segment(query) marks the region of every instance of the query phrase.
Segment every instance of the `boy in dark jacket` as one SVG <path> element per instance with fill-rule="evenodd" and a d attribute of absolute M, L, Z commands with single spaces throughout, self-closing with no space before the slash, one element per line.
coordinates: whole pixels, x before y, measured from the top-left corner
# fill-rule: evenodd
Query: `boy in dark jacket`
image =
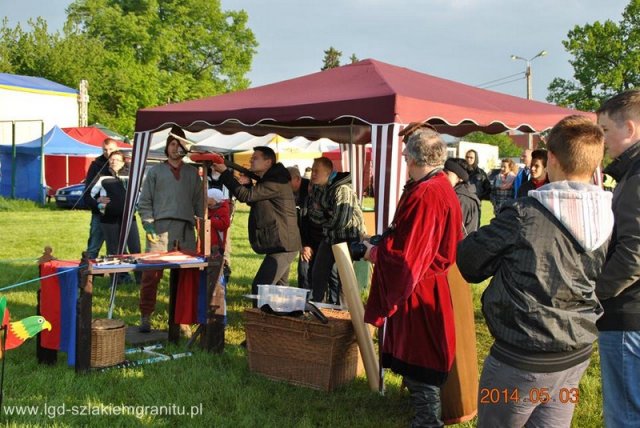
<path fill-rule="evenodd" d="M 615 96 L 603 104 L 598 111 L 598 123 L 603 127 L 608 151 L 614 161 L 605 169 L 605 173 L 613 177 L 618 183 L 613 194 L 613 209 L 615 220 L 615 228 L 604 268 L 597 282 L 596 292 L 604 307 L 604 316 L 598 321 L 599 335 L 599 346 L 603 392 L 605 425 L 609 427 L 628 426 L 639 423 L 640 417 L 640 90 L 631 90 Z"/>
<path fill-rule="evenodd" d="M 477 230 L 480 224 L 480 208 L 481 204 L 480 200 L 476 194 L 473 186 L 469 183 L 468 164 L 464 159 L 458 158 L 448 158 L 444 165 L 444 171 L 453 187 L 461 207 L 463 219 L 463 236 L 467 236 L 468 234 Z"/>
<path fill-rule="evenodd" d="M 462 275 L 470 282 L 479 282 L 494 276 L 482 297 L 482 309 L 489 329 L 495 341 L 485 362 L 480 381 L 478 427 L 550 426 L 566 428 L 570 425 L 575 404 L 579 399 L 579 382 L 589 363 L 593 343 L 597 338 L 596 320 L 602 315 L 602 309 L 595 294 L 595 282 L 604 263 L 608 241 L 613 225 L 611 194 L 589 183 L 594 171 L 603 158 L 604 135 L 601 129 L 587 118 L 580 116 L 568 116 L 553 127 L 548 137 L 548 172 L 551 183 L 529 192 L 529 196 L 508 202 L 488 225 L 471 234 L 458 245 L 457 262 Z"/>

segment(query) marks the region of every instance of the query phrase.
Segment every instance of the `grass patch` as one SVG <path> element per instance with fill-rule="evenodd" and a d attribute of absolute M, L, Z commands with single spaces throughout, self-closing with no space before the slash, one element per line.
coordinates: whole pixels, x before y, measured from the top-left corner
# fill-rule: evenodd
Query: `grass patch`
<path fill-rule="evenodd" d="M 240 313 L 251 303 L 241 296 L 249 292 L 252 279 L 262 258 L 252 252 L 247 237 L 248 208 L 240 204 L 232 229 L 232 277 L 228 288 L 229 324 L 226 334 L 227 347 L 221 356 L 195 350 L 193 357 L 150 365 L 79 376 L 66 365 L 66 356 L 60 353 L 58 363 L 50 367 L 37 364 L 33 340 L 15 350 L 9 351 L 5 369 L 4 400 L 5 409 L 9 406 L 32 406 L 40 414 L 7 416 L 5 421 L 12 426 L 65 426 L 88 425 L 100 427 L 127 426 L 193 426 L 197 427 L 278 426 L 313 427 L 335 426 L 354 427 L 403 427 L 409 425 L 412 414 L 407 392 L 400 390 L 400 378 L 388 371 L 386 376 L 387 394 L 383 398 L 370 392 L 366 380 L 362 378 L 330 394 L 270 381 L 249 372 L 245 350 L 238 346 L 245 336 Z M 90 212 L 82 210 L 60 210 L 50 204 L 44 207 L 28 202 L 0 199 L 0 238 L 0 288 L 38 277 L 35 262 L 46 244 L 51 246 L 59 259 L 77 259 L 85 248 L 88 236 Z M 602 404 L 597 351 L 579 389 L 581 395 L 572 424 L 578 427 L 602 427 Z M 5 292 L 14 320 L 35 314 L 37 281 Z M 115 316 L 130 325 L 138 322 L 138 289 L 131 285 L 119 287 Z M 481 368 L 492 341 L 480 312 L 480 297 L 486 283 L 473 286 L 479 364 Z M 109 285 L 106 278 L 96 278 L 94 289 L 94 317 L 106 317 Z M 156 328 L 166 328 L 168 297 L 168 271 L 159 287 L 157 312 L 152 321 Z M 72 414 L 81 410 L 114 409 L 122 405 L 130 406 L 134 414 L 102 416 Z M 151 407 L 142 415 L 145 406 L 172 406 L 183 415 L 150 414 Z M 482 223 L 487 223 L 492 216 L 491 204 L 483 202 Z M 183 343 L 167 347 L 170 352 L 183 352 Z M 192 418 L 187 414 L 193 409 L 202 410 L 202 414 Z M 296 266 L 292 265 L 291 281 L 295 283 Z M 43 413 L 45 404 L 50 411 L 49 415 Z M 54 411 L 67 413 L 52 417 Z M 473 427 L 475 421 L 460 426 Z"/>

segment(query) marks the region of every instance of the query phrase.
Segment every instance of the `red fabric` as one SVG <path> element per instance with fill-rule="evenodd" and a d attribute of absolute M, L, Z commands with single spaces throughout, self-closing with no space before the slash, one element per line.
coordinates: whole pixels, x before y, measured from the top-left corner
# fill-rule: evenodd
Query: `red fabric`
<path fill-rule="evenodd" d="M 49 194 L 53 195 L 60 188 L 79 183 L 85 179 L 87 171 L 91 163 L 95 158 L 95 156 L 77 156 L 55 155 L 45 155 L 45 178 L 46 184 L 50 187 Z"/>
<path fill-rule="evenodd" d="M 227 232 L 230 225 L 230 208 L 228 200 L 221 200 L 213 209 L 209 208 L 209 216 L 211 223 L 211 246 L 218 246 L 218 248 L 224 248 Z M 220 239 L 220 234 L 217 232 L 222 232 L 222 242 Z"/>
<path fill-rule="evenodd" d="M 197 323 L 197 309 L 199 289 L 200 273 L 200 269 L 180 269 L 179 274 L 178 287 L 175 305 L 174 322 L 177 324 L 192 324 Z"/>
<path fill-rule="evenodd" d="M 51 331 L 44 330 L 40 333 L 41 347 L 49 349 L 58 350 L 60 346 L 61 326 L 61 316 L 60 312 L 61 302 L 60 286 L 58 276 L 52 276 L 50 277 L 41 279 L 40 298 L 40 314 L 50 323 L 52 327 Z M 68 267 L 77 266 L 78 262 L 71 262 L 58 260 L 54 260 L 40 265 L 40 273 L 41 277 L 56 274 L 59 267 Z"/>
<path fill-rule="evenodd" d="M 73 127 L 61 128 L 66 134 L 79 141 L 101 148 L 104 141 L 109 136 L 96 127 L 91 126 L 89 127 Z M 118 148 L 126 148 L 131 149 L 131 145 L 121 142 L 116 139 L 116 141 Z"/>
<path fill-rule="evenodd" d="M 197 122 L 199 127 L 203 121 L 216 125 L 216 129 L 224 133 L 248 131 L 257 136 L 275 132 L 286 137 L 301 135 L 311 138 L 327 137 L 342 142 L 370 143 L 370 124 L 405 123 L 431 120 L 439 125 L 439 131 L 458 136 L 479 130 L 496 133 L 511 129 L 542 131 L 551 127 L 562 118 L 578 111 L 474 87 L 367 58 L 359 62 L 263 86 L 196 100 L 139 110 L 136 119 L 136 131 L 154 130 L 172 122 L 185 127 Z M 351 124 L 355 117 L 356 125 L 341 128 L 336 125 Z M 585 115 L 595 118 L 590 112 Z M 314 124 L 304 129 L 299 128 Z"/>
<path fill-rule="evenodd" d="M 379 327 L 388 316 L 383 352 L 408 365 L 444 372 L 451 370 L 455 353 L 455 336 L 453 312 L 447 276 L 448 269 L 455 261 L 457 243 L 462 238 L 461 231 L 462 217 L 460 207 L 454 191 L 443 172 L 428 179 L 407 185 L 399 203 L 394 220 L 395 230 L 384 239 L 371 253 L 371 258 L 375 265 L 370 293 L 365 312 L 365 321 Z"/>
<path fill-rule="evenodd" d="M 534 187 L 534 189 L 538 189 L 540 187 L 545 184 L 548 184 L 549 182 L 547 175 L 545 174 L 544 178 L 540 180 L 533 179 L 531 180 Z"/>

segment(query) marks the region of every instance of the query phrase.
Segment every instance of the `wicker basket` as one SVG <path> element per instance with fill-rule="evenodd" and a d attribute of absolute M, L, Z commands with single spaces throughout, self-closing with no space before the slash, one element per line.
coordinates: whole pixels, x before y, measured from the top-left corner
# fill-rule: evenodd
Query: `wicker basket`
<path fill-rule="evenodd" d="M 294 384 L 329 391 L 354 379 L 356 375 L 359 357 L 359 352 L 349 314 L 345 312 L 322 310 L 329 320 L 329 324 L 323 324 L 308 315 L 303 318 L 269 315 L 253 308 L 245 310 L 244 314 L 249 366 L 250 370 L 272 379 L 285 381 Z"/>
<path fill-rule="evenodd" d="M 104 319 L 92 319 L 91 338 L 91 357 L 90 364 L 92 368 L 99 368 L 106 367 L 118 364 L 125 360 L 125 326 L 124 322 L 120 320 Z"/>

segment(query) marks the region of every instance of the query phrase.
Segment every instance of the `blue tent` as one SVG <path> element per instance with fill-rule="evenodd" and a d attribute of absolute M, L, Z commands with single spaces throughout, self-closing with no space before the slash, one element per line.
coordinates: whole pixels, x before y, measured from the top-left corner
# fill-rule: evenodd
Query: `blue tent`
<path fill-rule="evenodd" d="M 0 195 L 6 197 L 12 197 L 32 200 L 43 203 L 46 195 L 46 189 L 44 185 L 44 160 L 42 155 L 54 155 L 79 156 L 93 155 L 97 156 L 102 153 L 101 148 L 86 144 L 72 138 L 55 125 L 42 139 L 38 138 L 30 142 L 15 145 L 16 156 L 14 160 L 12 145 L 0 144 Z M 12 183 L 14 164 L 15 166 L 15 183 Z"/>
<path fill-rule="evenodd" d="M 21 88 L 28 89 L 37 92 L 59 93 L 78 94 L 77 90 L 49 80 L 44 78 L 38 77 L 9 74 L 7 73 L 0 73 L 0 87 L 6 87 L 10 89 Z"/>

